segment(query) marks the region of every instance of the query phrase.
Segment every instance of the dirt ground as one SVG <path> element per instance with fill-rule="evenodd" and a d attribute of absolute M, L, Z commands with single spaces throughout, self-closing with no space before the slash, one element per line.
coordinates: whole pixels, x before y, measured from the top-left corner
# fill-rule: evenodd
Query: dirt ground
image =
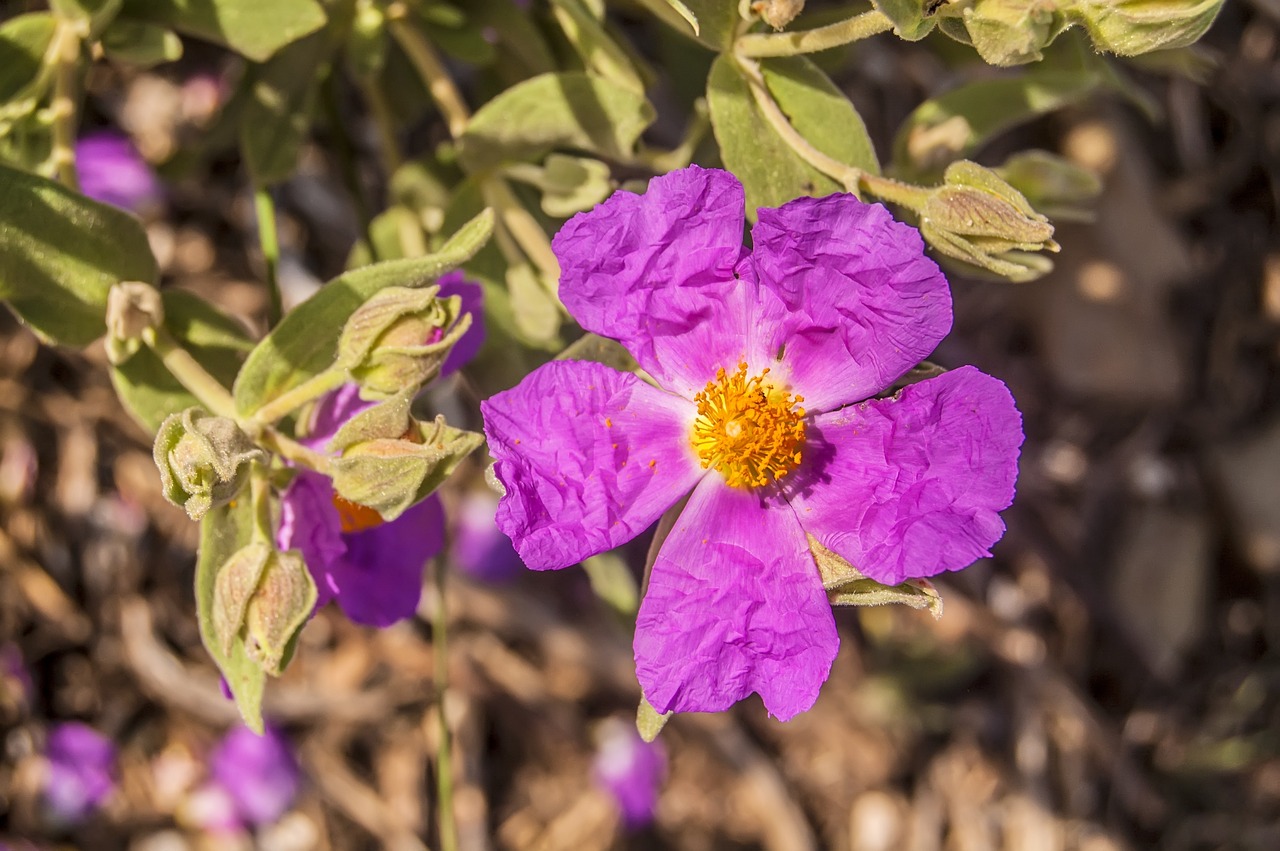
<path fill-rule="evenodd" d="M 1239 0 L 1229 4 L 1202 46 L 1217 62 L 1201 83 L 1149 69 L 1134 74 L 1165 112 L 1156 124 L 1114 95 L 1050 117 L 999 143 L 1048 147 L 1101 171 L 1107 184 L 1093 224 L 1062 224 L 1057 271 L 1024 286 L 953 279 L 958 319 L 935 359 L 946 365 L 973 363 L 1010 384 L 1028 432 L 1008 533 L 991 559 L 941 580 L 945 617 L 899 608 L 837 611 L 843 647 L 817 706 L 786 725 L 768 719 L 757 698 L 719 716 L 677 716 L 662 734 L 669 770 L 652 827 L 626 833 L 611 799 L 592 784 L 590 766 L 601 721 L 632 718 L 637 699 L 628 630 L 575 570 L 486 584 L 448 573 L 448 692 L 442 708 L 451 731 L 461 849 L 770 849 L 1082 851 L 1280 848 L 1280 108 L 1280 2 Z M 0 838 L 50 847 L 152 851 L 249 846 L 197 834 L 174 817 L 185 791 L 201 779 L 201 756 L 236 717 L 198 637 L 191 594 L 196 526 L 162 500 L 146 434 L 119 408 L 107 379 L 101 345 L 83 353 L 45 348 L 9 317 L 0 321 L 0 643 L 18 647 L 35 684 L 32 701 L 0 700 Z M 298 748 L 306 779 L 295 809 L 256 840 L 262 849 L 436 849 L 434 775 L 438 746 L 432 617 L 439 600 L 428 586 L 418 619 L 378 633 L 324 610 L 305 631 L 295 665 L 270 689 L 267 712 Z M 171 285 L 191 286 L 241 313 L 261 312 L 241 184 L 178 188 L 151 230 Z M 39 820 L 42 740 L 51 721 L 81 719 L 120 745 L 121 785 L 106 810 L 81 828 L 56 835 Z M 926 47 L 878 38 L 840 71 L 880 146 L 912 105 L 949 81 Z M 320 161 L 288 190 L 283 231 L 302 268 L 329 265 L 321 200 L 338 185 Z M 474 394 L 461 382 L 451 403 L 477 426 Z"/>

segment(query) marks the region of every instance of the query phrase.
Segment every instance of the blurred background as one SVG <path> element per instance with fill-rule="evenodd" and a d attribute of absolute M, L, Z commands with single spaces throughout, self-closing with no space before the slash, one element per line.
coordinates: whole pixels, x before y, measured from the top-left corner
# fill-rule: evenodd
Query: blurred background
<path fill-rule="evenodd" d="M 933 360 L 949 367 L 970 362 L 1008 382 L 1024 415 L 1027 438 L 1008 532 L 991 559 L 940 580 L 945 617 L 899 607 L 836 611 L 843 647 L 816 707 L 786 725 L 768 719 L 756 697 L 719 716 L 676 716 L 653 747 L 633 735 L 637 699 L 624 590 L 595 587 L 583 572 L 527 573 L 495 529 L 479 460 L 444 491 L 452 532 L 445 601 L 428 585 L 417 619 L 380 631 L 354 626 L 331 607 L 306 628 L 297 660 L 267 694 L 268 738 L 245 737 L 199 639 L 191 594 L 197 526 L 162 498 L 147 435 L 117 403 L 101 343 L 83 352 L 44 347 L 7 312 L 0 316 L 0 842 L 9 849 L 437 849 L 438 712 L 449 730 L 459 849 L 797 849 L 1012 851 L 1280 848 L 1280 247 L 1280 1 L 1235 0 L 1194 51 L 1127 67 L 1155 113 L 1105 93 L 999 138 L 979 160 L 1038 146 L 1102 175 L 1094 222 L 1059 223 L 1057 270 L 1022 286 L 952 277 L 957 322 Z M 169 286 L 186 288 L 259 323 L 267 308 L 249 188 L 232 145 L 218 151 L 218 115 L 238 72 L 228 54 L 190 41 L 182 61 L 140 73 L 98 63 L 89 74 L 79 169 L 86 190 L 138 211 Z M 822 56 L 823 66 L 853 99 L 883 155 L 897 126 L 921 100 L 985 72 L 942 38 L 911 44 L 884 35 Z M 342 268 L 360 232 L 323 122 L 278 197 L 285 299 L 296 302 Z M 652 20 L 623 13 L 618 22 L 671 76 L 658 85 L 652 142 L 674 146 L 712 55 L 684 50 Z M 478 400 L 510 383 L 493 348 L 427 400 L 457 424 L 478 429 Z M 374 144 L 370 117 L 338 103 L 361 154 Z M 419 148 L 441 140 L 440 118 L 426 110 L 411 127 Z M 638 576 L 647 542 L 614 554 Z M 447 653 L 437 654 L 441 608 L 448 628 Z M 434 683 L 443 663 L 449 687 L 442 701 Z"/>

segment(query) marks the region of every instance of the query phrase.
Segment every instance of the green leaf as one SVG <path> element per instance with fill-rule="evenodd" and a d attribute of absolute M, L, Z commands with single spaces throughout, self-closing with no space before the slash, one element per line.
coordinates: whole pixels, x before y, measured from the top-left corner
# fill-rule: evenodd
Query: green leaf
<path fill-rule="evenodd" d="M 910 579 L 900 585 L 888 586 L 866 576 L 844 559 L 821 544 L 812 536 L 807 538 L 831 605 L 868 606 L 900 604 L 919 609 L 929 609 L 936 619 L 941 618 L 943 611 L 943 600 L 932 584 L 927 579 Z"/>
<path fill-rule="evenodd" d="M 104 318 L 108 289 L 123 279 L 153 283 L 158 273 L 145 233 L 137 219 L 121 210 L 91 200 L 48 179 L 0 166 L 0 295 L 43 339 L 70 345 L 87 345 L 105 332 Z"/>
<path fill-rule="evenodd" d="M 52 14 L 40 12 L 20 15 L 0 24 L 0 105 L 30 94 L 42 75 L 44 57 L 50 48 L 56 28 L 56 22 Z"/>
<path fill-rule="evenodd" d="M 180 290 L 163 290 L 161 294 L 165 312 L 165 325 L 173 336 L 208 372 L 225 385 L 230 386 L 253 343 L 243 325 L 192 293 Z M 177 380 L 150 349 L 144 347 L 128 360 L 111 369 L 112 381 L 122 402 L 137 421 L 153 433 L 168 414 L 200 404 Z"/>
<path fill-rule="evenodd" d="M 120 16 L 169 27 L 180 32 L 226 46 L 255 61 L 264 61 L 284 46 L 322 27 L 327 19 L 322 6 L 313 0 L 191 0 L 125 0 Z"/>
<path fill-rule="evenodd" d="M 323 74 L 321 68 L 329 61 L 331 41 L 325 33 L 317 33 L 287 46 L 265 63 L 253 66 L 246 76 L 248 99 L 245 105 L 240 134 L 241 148 L 255 185 L 265 186 L 287 179 L 295 169 L 300 148 L 309 130 L 310 114 Z"/>
<path fill-rule="evenodd" d="M 225 506 L 211 510 L 201 519 L 199 548 L 197 558 L 195 592 L 199 629 L 204 644 L 229 686 L 238 709 L 247 725 L 260 735 L 263 730 L 262 705 L 267 674 L 249 657 L 242 637 L 232 642 L 230 653 L 224 652 L 215 627 L 214 600 L 217 577 L 222 566 L 251 541 L 254 521 L 251 499 L 239 499 Z"/>
<path fill-rule="evenodd" d="M 674 713 L 661 714 L 642 696 L 637 709 L 636 725 L 638 733 L 645 742 L 653 743 L 665 725 Z"/>
<path fill-rule="evenodd" d="M 346 321 L 355 310 L 376 292 L 387 286 L 425 286 L 470 259 L 487 241 L 493 229 L 493 213 L 486 210 L 467 223 L 437 253 L 423 257 L 390 261 L 352 270 L 329 282 L 314 295 L 290 312 L 275 329 L 254 348 L 235 382 L 234 393 L 238 413 L 247 416 L 261 406 L 329 367 L 334 362 L 338 338 Z"/>
<path fill-rule="evenodd" d="M 115 20 L 102 34 L 101 43 L 104 51 L 109 58 L 143 68 L 148 68 L 162 63 L 175 61 L 181 58 L 183 51 L 181 39 L 170 29 L 157 25 L 134 20 Z"/>
<path fill-rule="evenodd" d="M 625 50 L 606 29 L 603 22 L 595 16 L 582 0 L 551 0 L 552 13 L 567 39 L 578 54 L 587 70 L 619 85 L 643 93 L 644 85 L 639 73 Z"/>
<path fill-rule="evenodd" d="M 58 17 L 85 23 L 88 27 L 88 39 L 95 39 L 115 17 L 121 8 L 122 0 L 50 0 L 50 7 Z"/>
<path fill-rule="evenodd" d="M 639 591 L 638 584 L 625 559 L 614 550 L 589 557 L 582 562 L 593 592 L 602 600 L 623 616 L 634 618 L 639 605 Z"/>
<path fill-rule="evenodd" d="M 951 162 L 965 157 L 996 135 L 1041 116 L 1082 100 L 1104 82 L 1100 75 L 1082 71 L 1052 71 L 970 83 L 921 104 L 902 125 L 894 141 L 894 168 L 909 180 L 937 175 Z"/>
<path fill-rule="evenodd" d="M 655 15 L 681 34 L 692 38 L 718 52 L 723 52 L 731 46 L 740 19 L 736 0 L 643 0 L 643 5 Z M 695 23 L 694 31 L 690 32 L 690 23 Z"/>
<path fill-rule="evenodd" d="M 872 5 L 892 22 L 895 34 L 906 41 L 916 41 L 921 39 L 931 31 L 936 23 L 932 12 L 927 10 L 932 7 L 936 8 L 938 4 L 929 0 L 872 0 Z"/>
<path fill-rule="evenodd" d="M 642 94 L 598 77 L 579 72 L 540 75 L 508 89 L 484 105 L 475 115 L 458 141 L 460 158 L 472 172 L 490 169 L 507 162 L 533 160 L 554 149 L 573 149 L 595 153 L 610 159 L 626 161 L 630 159 L 636 142 L 646 127 L 654 120 L 655 111 Z"/>
<path fill-rule="evenodd" d="M 802 195 L 822 196 L 845 190 L 843 186 L 805 162 L 770 125 L 756 104 L 746 80 L 732 58 L 723 55 L 716 60 L 709 77 L 707 97 L 713 126 L 725 165 L 743 182 L 752 219 L 757 207 L 775 207 Z M 837 160 L 875 173 L 879 171 L 873 148 L 862 120 L 849 101 L 814 64 L 802 56 L 761 61 L 761 69 L 770 92 L 795 129 L 816 149 Z"/>

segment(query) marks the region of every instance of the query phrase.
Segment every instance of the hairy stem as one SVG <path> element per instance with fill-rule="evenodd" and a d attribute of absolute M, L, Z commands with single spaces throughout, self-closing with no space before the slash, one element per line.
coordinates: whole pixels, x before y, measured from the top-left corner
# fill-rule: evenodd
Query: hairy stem
<path fill-rule="evenodd" d="M 269 327 L 274 327 L 283 315 L 283 302 L 278 278 L 279 250 L 274 202 L 267 187 L 257 186 L 254 192 L 255 207 L 261 248 L 266 266 L 266 273 L 269 296 L 267 321 Z"/>
<path fill-rule="evenodd" d="M 463 133 L 470 118 L 470 112 L 455 84 L 434 49 L 418 28 L 407 20 L 408 10 L 403 3 L 394 3 L 387 10 L 387 21 L 392 36 L 401 47 L 427 85 L 429 93 L 444 117 L 451 135 L 456 138 Z"/>
<path fill-rule="evenodd" d="M 52 123 L 52 148 L 50 158 L 57 180 L 70 189 L 79 190 L 75 158 L 75 140 L 77 120 L 76 95 L 81 43 L 81 37 L 77 23 L 60 18 L 57 27 L 52 54 L 55 66 L 53 95 L 49 111 Z"/>
<path fill-rule="evenodd" d="M 348 380 L 347 372 L 332 368 L 314 376 L 264 404 L 250 415 L 248 424 L 250 429 L 260 429 L 274 423 L 305 404 L 340 386 Z"/>
<path fill-rule="evenodd" d="M 328 476 L 332 466 L 330 457 L 304 446 L 273 428 L 267 428 L 255 437 L 259 444 L 289 461 Z"/>
<path fill-rule="evenodd" d="M 817 52 L 861 40 L 892 29 L 892 22 L 878 10 L 871 10 L 842 21 L 815 29 L 783 33 L 763 33 L 742 35 L 736 41 L 734 51 L 738 56 L 754 58 L 788 56 Z"/>
<path fill-rule="evenodd" d="M 199 362 L 177 342 L 165 328 L 159 327 L 146 330 L 142 336 L 145 343 L 155 352 L 169 372 L 209 411 L 215 415 L 235 419 L 235 404 L 230 392 L 201 366 Z"/>

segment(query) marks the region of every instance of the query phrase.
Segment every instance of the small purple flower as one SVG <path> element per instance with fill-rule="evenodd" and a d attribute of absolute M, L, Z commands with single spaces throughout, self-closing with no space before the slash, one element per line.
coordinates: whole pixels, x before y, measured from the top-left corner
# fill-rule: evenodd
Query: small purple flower
<path fill-rule="evenodd" d="M 637 733 L 633 725 L 611 718 L 601 726 L 597 751 L 593 764 L 593 775 L 596 783 L 616 799 L 627 829 L 634 830 L 644 827 L 652 822 L 665 772 L 665 757 L 660 744 L 645 742 Z"/>
<path fill-rule="evenodd" d="M 742 247 L 744 193 L 727 172 L 692 167 L 653 179 L 644 195 L 622 192 L 566 223 L 552 243 L 562 268 L 560 297 L 584 329 L 620 340 L 659 386 L 593 362 L 557 361 L 537 369 L 516 387 L 481 403 L 489 447 L 505 490 L 496 519 L 531 569 L 558 569 L 627 542 L 688 494 L 688 501 L 657 556 L 637 619 L 634 647 L 638 678 L 648 701 L 659 711 L 720 711 L 756 691 L 771 714 L 785 721 L 813 705 L 837 651 L 839 634 L 810 547 L 816 542 L 887 585 L 958 569 L 985 555 L 1005 529 L 997 512 L 1011 503 L 1022 434 L 1020 416 L 1004 384 L 968 366 L 910 386 L 888 399 L 872 399 L 933 350 L 952 325 L 948 282 L 925 255 L 918 231 L 850 195 L 797 199 L 777 209 L 760 209 L 749 250 Z"/>
<path fill-rule="evenodd" d="M 289 744 L 282 734 L 269 727 L 261 737 L 243 726 L 229 731 L 210 756 L 211 785 L 226 793 L 233 804 L 235 815 L 241 824 L 250 827 L 274 823 L 292 806 L 300 786 L 300 768 Z M 225 808 L 213 807 L 211 824 L 205 825 L 213 829 L 228 829 Z"/>
<path fill-rule="evenodd" d="M 149 165 L 145 162 L 127 137 L 113 131 L 101 131 L 86 135 L 76 143 L 76 165 L 81 191 L 86 196 L 136 213 L 158 202 L 161 196 L 159 184 Z"/>
<path fill-rule="evenodd" d="M 318 587 L 317 609 L 335 598 L 351 621 L 381 628 L 414 615 L 420 597 L 422 570 L 427 561 L 439 552 L 444 542 L 444 514 L 439 500 L 433 495 L 411 507 L 393 521 L 384 522 L 375 510 L 338 498 L 328 477 L 306 470 L 299 472 L 283 495 L 277 545 L 282 549 L 300 549 Z M 440 375 L 456 371 L 479 350 L 484 338 L 480 287 L 455 272 L 440 279 L 441 297 L 460 295 L 463 310 L 473 315 L 472 325 L 445 358 Z M 322 399 L 317 405 L 310 434 L 303 442 L 314 448 L 322 448 L 347 420 L 374 404 L 360 398 L 358 385 L 347 384 Z"/>
<path fill-rule="evenodd" d="M 453 547 L 454 562 L 461 571 L 472 578 L 486 582 L 502 582 L 510 579 L 523 569 L 523 565 L 509 538 L 502 534 L 494 521 L 498 499 L 489 490 L 467 494 L 458 506 Z"/>
<path fill-rule="evenodd" d="M 49 732 L 46 750 L 48 769 L 44 791 L 45 802 L 52 817 L 60 823 L 74 824 L 82 821 L 108 798 L 115 786 L 115 749 L 111 742 L 88 726 L 77 722 L 56 724 Z"/>

